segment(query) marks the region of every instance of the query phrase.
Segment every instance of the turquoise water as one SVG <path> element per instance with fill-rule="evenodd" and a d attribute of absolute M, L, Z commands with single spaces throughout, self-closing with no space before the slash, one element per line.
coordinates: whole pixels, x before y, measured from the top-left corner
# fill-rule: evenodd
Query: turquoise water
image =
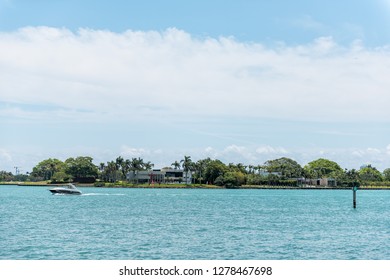
<path fill-rule="evenodd" d="M 352 209 L 352 190 L 232 190 L 170 189 L 112 189 L 82 188 L 83 196 L 51 195 L 46 187 L 0 186 L 0 259 L 190 259 L 288 259 L 292 260 L 319 259 L 390 259 L 390 191 L 357 191 L 357 209 Z"/>

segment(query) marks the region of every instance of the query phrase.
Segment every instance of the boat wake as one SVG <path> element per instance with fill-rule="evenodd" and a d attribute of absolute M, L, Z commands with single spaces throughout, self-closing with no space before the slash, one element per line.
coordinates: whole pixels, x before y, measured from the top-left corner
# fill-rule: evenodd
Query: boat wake
<path fill-rule="evenodd" d="M 83 193 L 82 196 L 123 196 L 126 194 L 117 194 L 101 193 Z"/>

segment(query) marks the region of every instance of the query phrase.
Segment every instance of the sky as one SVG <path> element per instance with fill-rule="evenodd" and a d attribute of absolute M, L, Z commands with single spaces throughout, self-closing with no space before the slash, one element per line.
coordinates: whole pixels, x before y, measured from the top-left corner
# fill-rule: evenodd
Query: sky
<path fill-rule="evenodd" d="M 325 158 L 338 162 L 342 168 L 358 169 L 365 164 L 371 164 L 382 171 L 390 166 L 390 40 L 390 0 L 332 0 L 322 1 L 242 0 L 184 1 L 172 0 L 96 1 L 0 0 L 0 170 L 30 172 L 37 163 L 48 158 L 66 159 L 70 157 L 91 156 L 96 164 L 113 160 L 120 156 L 126 159 L 140 157 L 155 164 L 155 168 L 165 167 L 189 154 L 194 161 L 208 157 L 230 162 L 256 165 L 281 157 L 289 157 L 304 165 L 319 158 Z"/>

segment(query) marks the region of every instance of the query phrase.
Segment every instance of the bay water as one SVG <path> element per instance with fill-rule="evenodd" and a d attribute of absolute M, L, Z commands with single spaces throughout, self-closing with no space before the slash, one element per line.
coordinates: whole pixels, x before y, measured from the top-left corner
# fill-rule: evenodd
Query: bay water
<path fill-rule="evenodd" d="M 83 196 L 53 195 L 45 187 L 8 186 L 3 184 L 0 188 L 0 259 L 50 260 L 54 259 L 69 260 L 122 260 L 126 259 L 149 260 L 159 259 L 172 260 L 176 259 L 249 260 L 263 259 L 288 260 L 317 260 L 390 259 L 390 191 L 362 190 L 357 191 L 357 209 L 352 208 L 352 190 L 284 190 L 166 189 L 81 188 Z"/>

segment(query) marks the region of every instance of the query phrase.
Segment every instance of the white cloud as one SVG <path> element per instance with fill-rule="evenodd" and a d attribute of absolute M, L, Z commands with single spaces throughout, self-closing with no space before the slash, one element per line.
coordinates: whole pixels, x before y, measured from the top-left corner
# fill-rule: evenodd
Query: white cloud
<path fill-rule="evenodd" d="M 123 145 L 121 148 L 121 152 L 120 154 L 125 157 L 131 157 L 129 158 L 138 157 L 142 157 L 149 156 L 151 153 L 151 151 L 147 149 L 141 148 L 136 148 Z M 160 152 L 161 154 L 161 151 Z"/>
<path fill-rule="evenodd" d="M 233 145 L 229 145 L 231 146 L 228 146 L 222 151 L 220 156 L 230 162 L 237 162 L 235 163 L 242 162 L 246 162 L 250 163 L 255 162 L 257 158 L 250 149 L 246 148 L 248 147 Z"/>
<path fill-rule="evenodd" d="M 376 155 L 374 154 L 380 154 L 381 152 L 379 149 L 375 148 L 367 148 L 367 152 L 370 154 Z"/>
<path fill-rule="evenodd" d="M 289 121 L 304 120 L 318 124 L 315 129 L 324 134 L 322 140 L 332 133 L 332 139 L 355 134 L 332 126 L 322 127 L 321 122 L 385 123 L 389 121 L 390 81 L 387 73 L 390 66 L 390 46 L 367 49 L 362 42 L 355 41 L 349 46 L 342 46 L 330 37 L 322 37 L 303 45 L 270 47 L 256 43 L 243 43 L 230 38 L 196 38 L 185 32 L 174 28 L 159 32 L 128 31 L 120 33 L 99 30 L 81 29 L 75 32 L 65 29 L 42 27 L 29 27 L 12 32 L 0 32 L 0 123 L 27 122 L 38 125 L 24 126 L 33 129 L 44 127 L 46 122 L 58 123 L 58 132 L 64 122 L 76 122 L 79 127 L 85 122 L 97 122 L 107 134 L 124 129 L 123 143 L 133 143 L 118 149 L 108 139 L 100 148 L 97 143 L 80 143 L 82 154 L 88 144 L 96 148 L 89 153 L 101 161 L 112 160 L 119 154 L 127 158 L 138 157 L 153 161 L 159 167 L 181 159 L 183 155 L 191 155 L 194 160 L 210 156 L 226 162 L 253 164 L 283 156 L 291 157 L 302 164 L 320 157 L 328 157 L 347 167 L 368 161 L 384 167 L 390 164 L 390 145 L 386 148 L 367 143 L 356 143 L 359 147 L 372 145 L 372 148 L 347 148 L 343 150 L 320 148 L 295 148 L 298 143 L 289 143 L 288 136 L 284 141 L 273 142 L 274 137 L 260 136 L 262 125 L 256 125 L 259 118 L 271 118 Z M 12 147 L 12 135 L 0 144 L 13 153 L 0 152 L 0 158 L 10 160 L 7 166 L 23 166 L 26 170 L 29 165 L 22 162 L 27 157 L 18 153 L 18 148 Z M 132 127 L 137 131 L 158 129 L 158 136 L 152 149 L 142 138 L 146 135 L 132 134 Z M 247 120 L 258 131 L 252 134 L 244 129 L 234 129 L 238 122 L 231 124 L 226 119 L 243 123 Z M 210 133 L 188 131 L 196 128 L 195 123 L 204 123 Z M 73 145 L 63 156 L 76 155 Z M 314 28 L 322 28 L 309 18 L 307 23 Z M 37 147 L 27 152 L 37 158 Z M 214 126 L 210 119 L 224 120 Z M 362 129 L 356 135 L 366 135 L 370 133 Z M 99 154 L 103 148 L 111 152 Z M 271 145 L 258 146 L 260 142 Z M 317 145 L 324 145 L 314 138 Z M 67 146 L 62 144 L 61 152 Z M 275 146 L 280 144 L 288 148 Z"/>
<path fill-rule="evenodd" d="M 356 151 L 352 151 L 351 155 L 352 153 L 352 155 L 357 157 L 362 158 L 364 157 L 364 152 L 363 152 L 360 150 L 354 150 Z"/>
<path fill-rule="evenodd" d="M 242 146 L 232 145 L 229 146 L 224 149 L 224 152 L 229 153 L 231 152 L 241 154 L 245 152 L 246 152 L 246 148 Z"/>
<path fill-rule="evenodd" d="M 213 159 L 217 158 L 218 156 L 218 151 L 211 147 L 206 147 L 202 153 L 204 157 L 209 157 Z"/>
<path fill-rule="evenodd" d="M 380 149 L 374 148 L 368 147 L 370 148 L 362 149 L 356 149 L 352 151 L 352 155 L 363 158 L 364 156 L 364 158 L 377 156 L 383 154 L 383 150 L 381 151 Z"/>
<path fill-rule="evenodd" d="M 263 146 L 256 148 L 256 153 L 260 154 L 271 155 L 283 155 L 288 154 L 288 152 L 285 148 L 279 147 Z"/>
<path fill-rule="evenodd" d="M 153 161 L 153 163 L 162 164 L 169 164 L 163 160 L 169 153 L 161 149 L 157 149 L 141 148 L 143 147 L 138 148 L 132 147 L 125 145 L 123 145 L 120 150 L 120 155 L 126 159 L 136 158 L 141 157 L 145 162 L 149 161 Z"/>
<path fill-rule="evenodd" d="M 299 162 L 304 162 L 305 164 L 310 161 L 314 160 L 320 157 L 329 159 L 337 162 L 343 168 L 353 169 L 351 168 L 359 169 L 361 165 L 367 164 L 371 164 L 381 170 L 389 167 L 390 165 L 389 151 L 390 147 L 384 148 L 377 148 L 369 147 L 367 148 L 325 148 L 318 152 L 318 149 L 309 149 L 305 150 L 295 151 L 294 154 L 298 159 Z"/>
<path fill-rule="evenodd" d="M 0 108 L 0 114 L 9 118 L 19 118 L 47 120 L 105 120 L 124 119 L 136 121 L 147 118 L 187 118 L 203 116 L 211 116 L 274 117 L 292 120 L 297 119 L 354 121 L 388 119 L 390 114 L 386 107 L 390 102 L 390 81 L 387 76 L 387 70 L 390 65 L 390 48 L 370 49 L 340 46 L 331 38 L 319 38 L 311 44 L 292 47 L 269 48 L 259 44 L 238 42 L 231 38 L 195 38 L 183 31 L 172 28 L 162 32 L 127 31 L 122 34 L 99 30 L 81 29 L 76 33 L 63 29 L 44 27 L 27 27 L 14 32 L 0 34 L 0 102 L 9 104 L 9 108 Z M 38 104 L 53 108 L 57 111 L 31 111 L 28 106 Z M 26 105 L 22 109 L 18 104 Z"/>

